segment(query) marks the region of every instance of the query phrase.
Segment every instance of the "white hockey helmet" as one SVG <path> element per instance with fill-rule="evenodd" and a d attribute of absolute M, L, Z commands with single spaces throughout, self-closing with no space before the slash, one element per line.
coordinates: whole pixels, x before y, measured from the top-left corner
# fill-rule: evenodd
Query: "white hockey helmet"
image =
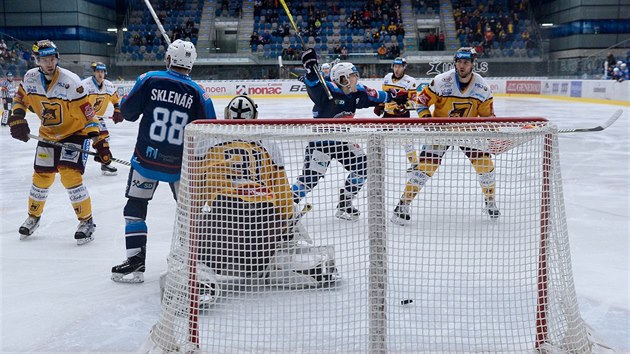
<path fill-rule="evenodd" d="M 321 68 L 322 72 L 324 70 L 330 70 L 331 68 L 330 64 L 328 63 L 324 63 L 322 65 L 321 63 Z"/>
<path fill-rule="evenodd" d="M 349 85 L 349 80 L 351 75 L 356 74 L 357 78 L 359 76 L 359 72 L 353 64 L 348 62 L 341 62 L 334 65 L 331 70 L 330 75 L 331 80 L 337 84 L 345 87 Z M 341 83 L 341 78 L 345 77 L 346 81 L 345 85 Z"/>
<path fill-rule="evenodd" d="M 179 39 L 177 39 L 169 45 L 166 51 L 165 60 L 169 69 L 172 66 L 186 69 L 191 71 L 197 56 L 196 50 L 193 43 Z M 168 62 L 170 57 L 170 63 Z"/>
<path fill-rule="evenodd" d="M 241 95 L 233 98 L 228 104 L 225 108 L 224 113 L 224 119 L 257 119 L 257 106 L 253 100 L 249 97 L 245 95 Z"/>

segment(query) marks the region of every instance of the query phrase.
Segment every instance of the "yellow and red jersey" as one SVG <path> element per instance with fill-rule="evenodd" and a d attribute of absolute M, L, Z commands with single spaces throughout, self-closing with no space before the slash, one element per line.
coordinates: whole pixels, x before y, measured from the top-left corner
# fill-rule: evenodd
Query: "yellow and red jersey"
<path fill-rule="evenodd" d="M 57 67 L 51 81 L 47 84 L 44 74 L 37 68 L 30 69 L 25 75 L 14 98 L 13 111 L 20 109 L 26 111 L 30 107 L 40 119 L 41 123 L 39 133 L 40 137 L 55 141 L 59 141 L 71 135 L 97 136 L 99 132 L 98 121 L 95 116 L 93 108 L 88 99 L 87 95 L 79 77 L 68 70 Z"/>
<path fill-rule="evenodd" d="M 409 75 L 405 74 L 400 78 L 395 78 L 393 73 L 388 73 L 384 78 L 382 86 L 382 90 L 386 92 L 391 89 L 400 90 L 406 90 L 408 95 L 409 102 L 414 102 L 417 94 L 417 84 L 415 79 Z M 397 103 L 392 101 L 384 104 L 384 109 L 385 113 L 392 115 L 396 115 L 400 113 L 400 108 Z"/>
<path fill-rule="evenodd" d="M 95 115 L 103 118 L 110 102 L 115 108 L 119 106 L 120 99 L 117 92 L 117 88 L 108 80 L 105 79 L 99 86 L 94 77 L 90 77 L 83 80 L 82 84 L 86 91 L 89 100 L 93 107 Z"/>
<path fill-rule="evenodd" d="M 262 141 L 240 141 L 220 142 L 209 148 L 201 168 L 204 175 L 203 183 L 205 187 L 203 195 L 207 197 L 209 205 L 219 195 L 234 197 L 253 203 L 270 203 L 275 206 L 283 219 L 292 218 L 293 210 L 293 194 L 284 167 L 284 162 L 280 150 L 276 145 Z"/>
<path fill-rule="evenodd" d="M 418 107 L 419 116 L 430 116 L 429 106 L 434 106 L 433 117 L 489 117 L 494 116 L 492 91 L 486 81 L 479 74 L 475 73 L 466 87 L 462 89 L 456 72 L 454 69 L 438 75 L 416 96 L 416 100 Z"/>

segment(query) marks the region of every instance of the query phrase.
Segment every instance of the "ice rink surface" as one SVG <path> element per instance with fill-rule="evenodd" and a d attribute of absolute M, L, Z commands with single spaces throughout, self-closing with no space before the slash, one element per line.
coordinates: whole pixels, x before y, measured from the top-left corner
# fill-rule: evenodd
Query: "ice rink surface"
<path fill-rule="evenodd" d="M 2 127 L 0 145 L 1 262 L 0 284 L 2 293 L 0 352 L 81 352 L 86 353 L 135 352 L 143 342 L 159 314 L 159 274 L 167 268 L 165 260 L 170 248 L 175 207 L 169 188 L 163 184 L 150 204 L 147 221 L 149 232 L 147 266 L 144 283 L 139 285 L 119 284 L 110 281 L 110 268 L 125 259 L 124 222 L 122 215 L 127 167 L 118 165 L 118 176 L 102 176 L 98 165 L 90 160 L 83 179 L 92 199 L 94 220 L 97 225 L 94 242 L 78 248 L 73 238 L 77 223 L 66 193 L 58 178 L 51 189 L 39 230 L 27 241 L 20 241 L 17 230 L 26 217 L 27 198 L 30 190 L 35 141 L 24 143 L 10 138 L 8 127 Z M 630 246 L 630 192 L 630 112 L 625 106 L 623 116 L 612 126 L 603 132 L 560 135 L 560 152 L 566 209 L 577 295 L 582 316 L 604 342 L 622 353 L 630 353 Z M 546 117 L 560 128 L 597 126 L 608 118 L 619 106 L 535 98 L 500 97 L 495 99 L 496 116 Z M 312 105 L 307 98 L 262 98 L 257 100 L 260 118 L 310 118 Z M 109 121 L 111 151 L 117 158 L 129 160 L 137 132 L 137 123 L 124 122 L 116 125 Z M 221 116 L 228 99 L 214 99 L 217 114 Z M 29 115 L 30 130 L 35 133 L 39 124 L 36 117 Z M 357 117 L 374 117 L 371 108 L 357 112 Z"/>

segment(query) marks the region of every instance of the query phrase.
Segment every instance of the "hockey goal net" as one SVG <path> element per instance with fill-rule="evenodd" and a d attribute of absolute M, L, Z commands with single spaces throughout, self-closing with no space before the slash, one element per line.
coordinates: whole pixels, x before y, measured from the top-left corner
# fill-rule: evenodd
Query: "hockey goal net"
<path fill-rule="evenodd" d="M 162 279 L 163 294 L 160 317 L 143 349 L 150 352 L 269 353 L 499 352 L 504 353 L 559 352 L 582 353 L 592 350 L 578 307 L 573 280 L 559 164 L 557 128 L 542 118 L 498 118 L 489 120 L 451 119 L 399 119 L 210 121 L 187 126 L 176 221 L 167 274 Z M 408 209 L 410 218 L 404 225 L 392 222 L 395 208 L 413 174 L 409 156 L 418 155 L 424 146 L 444 153 L 438 170 L 424 184 Z M 488 216 L 479 173 L 466 152 L 473 151 L 491 158 L 495 195 L 494 200 L 501 216 Z M 365 183 L 350 202 L 360 213 L 355 221 L 336 218 L 342 188 Z M 287 212 L 285 185 L 304 181 L 306 175 L 319 181 Z M 352 154 L 327 161 L 333 150 L 308 151 L 313 142 L 348 142 Z M 284 165 L 285 179 L 273 169 L 269 163 Z M 273 188 L 266 185 L 271 177 L 280 179 Z M 366 162 L 358 176 L 354 164 Z M 423 163 L 436 163 L 428 155 Z M 292 234 L 298 222 L 301 230 Z"/>

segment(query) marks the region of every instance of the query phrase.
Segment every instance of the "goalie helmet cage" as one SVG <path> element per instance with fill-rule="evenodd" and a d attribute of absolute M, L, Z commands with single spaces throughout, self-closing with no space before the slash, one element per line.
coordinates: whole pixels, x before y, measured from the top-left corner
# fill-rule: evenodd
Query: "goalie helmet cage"
<path fill-rule="evenodd" d="M 407 353 L 412 352 L 589 353 L 593 349 L 579 311 L 572 272 L 560 170 L 557 128 L 543 118 L 512 118 L 472 119 L 444 118 L 440 119 L 310 119 L 238 121 L 198 121 L 186 127 L 184 157 L 173 240 L 164 285 L 160 316 L 141 350 L 148 352 L 235 353 L 299 352 L 304 353 Z M 366 182 L 352 202 L 362 212 L 357 222 L 334 218 L 341 187 L 358 179 L 340 164 L 331 160 L 327 173 L 302 201 L 315 207 L 301 219 L 315 246 L 324 246 L 334 250 L 334 260 L 340 280 L 309 286 L 278 286 L 261 267 L 272 267 L 274 246 L 261 253 L 248 241 L 260 233 L 269 235 L 262 242 L 275 242 L 255 216 L 238 218 L 214 228 L 208 226 L 208 217 L 223 221 L 226 215 L 216 215 L 210 201 L 217 195 L 208 192 L 212 178 L 204 166 L 223 166 L 222 173 L 244 176 L 234 168 L 256 172 L 256 156 L 242 157 L 228 166 L 206 151 L 220 141 L 273 141 L 282 153 L 288 181 L 293 184 L 299 176 L 321 170 L 328 162 L 319 155 L 308 169 L 302 170 L 310 141 L 350 141 L 350 150 L 366 152 Z M 410 176 L 406 154 L 413 147 L 417 154 L 423 145 L 445 152 L 439 168 L 426 183 L 410 206 L 411 221 L 404 227 L 389 221 Z M 495 220 L 484 214 L 484 197 L 476 170 L 464 151 L 487 153 L 493 159 L 497 202 L 501 216 Z M 301 247 L 289 243 L 289 254 L 294 249 Z M 231 242 L 231 250 L 218 250 Z M 345 156 L 350 165 L 359 161 Z M 216 234 L 232 234 L 229 240 Z M 490 174 L 492 168 L 477 167 Z"/>

